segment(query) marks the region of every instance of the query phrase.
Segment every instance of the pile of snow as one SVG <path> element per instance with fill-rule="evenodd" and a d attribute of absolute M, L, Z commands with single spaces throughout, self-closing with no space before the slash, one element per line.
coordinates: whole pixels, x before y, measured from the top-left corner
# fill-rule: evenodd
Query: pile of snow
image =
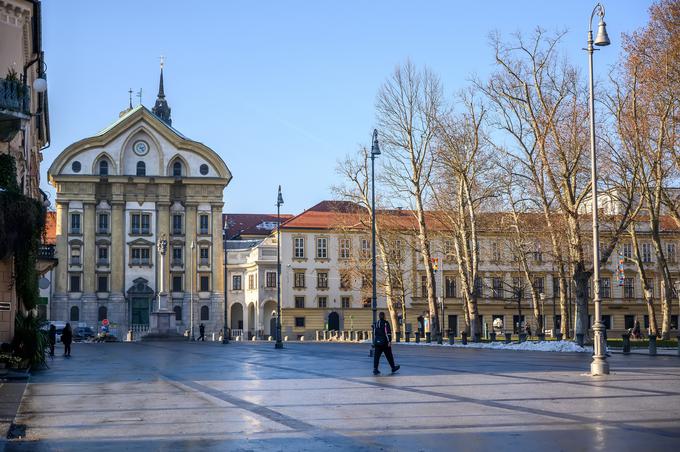
<path fill-rule="evenodd" d="M 418 346 L 435 346 L 442 347 L 465 348 L 490 349 L 507 350 L 537 351 L 550 352 L 579 352 L 584 353 L 588 352 L 592 353 L 592 347 L 582 347 L 574 342 L 561 340 L 563 341 L 542 341 L 538 342 L 528 341 L 520 343 L 516 342 L 508 344 L 501 342 L 476 343 L 470 342 L 466 345 L 457 342 L 451 346 L 447 343 L 442 344 L 421 342 L 419 343 L 411 342 L 407 343 L 403 342 L 398 343 L 401 345 Z"/>

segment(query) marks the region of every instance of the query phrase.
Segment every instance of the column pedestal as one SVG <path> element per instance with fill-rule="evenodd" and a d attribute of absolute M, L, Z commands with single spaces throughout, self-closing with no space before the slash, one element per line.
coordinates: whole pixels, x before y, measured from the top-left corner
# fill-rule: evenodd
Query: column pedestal
<path fill-rule="evenodd" d="M 142 339 L 146 341 L 151 340 L 186 340 L 183 335 L 179 334 L 176 329 L 176 317 L 174 311 L 167 309 L 167 293 L 159 293 L 159 305 L 158 309 L 150 314 L 150 326 L 149 333 Z"/>

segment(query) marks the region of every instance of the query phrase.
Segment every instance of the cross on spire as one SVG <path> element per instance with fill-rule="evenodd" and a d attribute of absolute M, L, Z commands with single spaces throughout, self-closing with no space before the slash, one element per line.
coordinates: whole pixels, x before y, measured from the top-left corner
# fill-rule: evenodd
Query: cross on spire
<path fill-rule="evenodd" d="M 164 91 L 163 69 L 164 67 L 165 57 L 161 55 L 160 58 L 160 69 L 159 88 L 157 98 L 154 106 L 152 111 L 157 117 L 170 126 L 172 122 L 171 117 L 171 110 L 166 101 Z"/>

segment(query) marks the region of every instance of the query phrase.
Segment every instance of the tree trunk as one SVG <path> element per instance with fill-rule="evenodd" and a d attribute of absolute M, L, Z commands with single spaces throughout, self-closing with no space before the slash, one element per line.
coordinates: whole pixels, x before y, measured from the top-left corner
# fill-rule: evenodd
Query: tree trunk
<path fill-rule="evenodd" d="M 571 321 L 568 310 L 567 290 L 566 277 L 562 268 L 560 271 L 559 283 L 560 291 L 560 312 L 561 320 L 560 331 L 565 339 L 570 337 L 570 325 Z"/>
<path fill-rule="evenodd" d="M 588 280 L 590 279 L 591 273 L 586 271 L 582 262 L 577 262 L 574 274 L 575 290 L 576 294 L 575 309 L 575 334 L 583 334 L 585 339 L 588 335 L 589 326 L 588 323 L 588 301 L 589 297 L 588 290 Z"/>

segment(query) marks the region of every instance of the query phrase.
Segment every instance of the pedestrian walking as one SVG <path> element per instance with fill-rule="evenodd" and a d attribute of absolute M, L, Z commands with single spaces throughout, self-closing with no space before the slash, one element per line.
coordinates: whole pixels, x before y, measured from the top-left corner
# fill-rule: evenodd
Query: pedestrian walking
<path fill-rule="evenodd" d="M 640 339 L 642 335 L 641 334 L 641 328 L 639 320 L 636 319 L 632 331 L 632 337 L 635 339 Z"/>
<path fill-rule="evenodd" d="M 200 334 L 198 340 L 203 341 L 205 341 L 205 327 L 203 323 L 201 323 L 199 327 L 199 332 Z"/>
<path fill-rule="evenodd" d="M 531 328 L 529 323 L 527 322 L 525 325 L 525 332 L 528 338 L 532 337 L 531 336 Z"/>
<path fill-rule="evenodd" d="M 55 351 L 56 335 L 56 328 L 54 324 L 51 324 L 48 333 L 48 340 L 50 352 L 49 353 L 50 358 L 54 358 Z"/>
<path fill-rule="evenodd" d="M 61 336 L 61 341 L 64 345 L 64 356 L 69 357 L 71 356 L 71 346 L 73 339 L 72 329 L 70 323 L 66 323 Z"/>
<path fill-rule="evenodd" d="M 373 375 L 380 375 L 379 366 L 380 356 L 384 353 L 393 373 L 397 372 L 401 366 L 395 364 L 391 347 L 391 328 L 389 322 L 385 318 L 384 312 L 379 312 L 379 320 L 373 325 L 374 345 L 374 366 Z"/>

